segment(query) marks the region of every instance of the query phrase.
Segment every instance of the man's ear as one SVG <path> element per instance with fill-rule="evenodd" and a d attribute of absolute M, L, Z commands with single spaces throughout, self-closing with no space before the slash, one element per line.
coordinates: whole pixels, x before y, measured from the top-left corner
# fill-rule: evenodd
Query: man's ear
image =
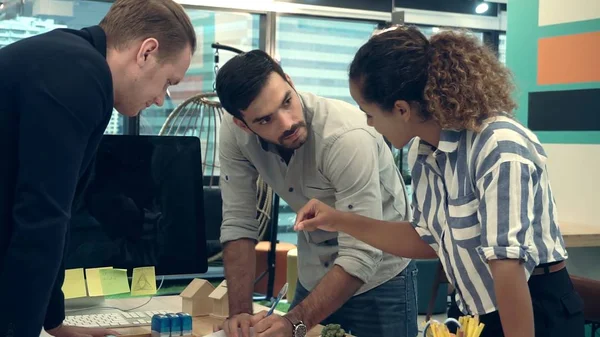
<path fill-rule="evenodd" d="M 158 52 L 159 42 L 154 38 L 146 38 L 141 44 L 136 55 L 136 60 L 139 66 L 142 67 L 146 64 L 148 60 L 150 55 L 154 55 L 156 57 Z"/>
<path fill-rule="evenodd" d="M 233 120 L 235 124 L 236 125 L 241 129 L 246 132 L 250 134 L 253 134 L 252 130 L 250 130 L 246 123 L 238 118 L 237 117 L 233 117 Z"/>

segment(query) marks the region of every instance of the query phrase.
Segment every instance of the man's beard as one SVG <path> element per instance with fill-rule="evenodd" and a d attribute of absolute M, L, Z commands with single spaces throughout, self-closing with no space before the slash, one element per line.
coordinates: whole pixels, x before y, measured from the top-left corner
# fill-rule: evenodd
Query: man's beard
<path fill-rule="evenodd" d="M 307 124 L 303 121 L 300 122 L 295 124 L 290 128 L 291 129 L 286 131 L 280 136 L 278 140 L 279 144 L 276 144 L 282 147 L 286 148 L 285 143 L 285 138 L 291 135 L 299 129 L 303 127 L 305 128 Z"/>
<path fill-rule="evenodd" d="M 277 142 L 273 142 L 269 140 L 262 137 L 253 131 L 255 135 L 257 135 L 261 140 L 265 142 L 273 145 L 280 149 L 287 150 L 295 150 L 302 146 L 306 141 L 299 142 L 293 146 L 285 146 L 285 138 L 293 134 L 297 130 L 301 128 L 306 128 L 306 123 L 303 121 L 293 125 L 290 129 L 286 131 L 279 137 Z"/>
<path fill-rule="evenodd" d="M 249 129 L 262 141 L 275 146 L 280 149 L 287 150 L 295 150 L 301 147 L 306 141 L 299 142 L 298 144 L 291 147 L 285 145 L 285 138 L 293 134 L 297 130 L 303 127 L 306 128 L 306 123 L 303 121 L 293 125 L 290 129 L 286 131 L 279 137 L 277 142 L 274 142 L 262 137 L 256 132 L 250 128 Z"/>

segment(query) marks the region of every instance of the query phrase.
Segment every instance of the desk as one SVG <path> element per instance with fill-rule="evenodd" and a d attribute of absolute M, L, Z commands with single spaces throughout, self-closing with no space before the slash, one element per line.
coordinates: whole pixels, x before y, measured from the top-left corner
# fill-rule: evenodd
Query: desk
<path fill-rule="evenodd" d="M 151 311 L 164 310 L 170 312 L 180 312 L 182 309 L 182 299 L 178 296 L 158 296 L 153 298 L 148 304 L 140 308 L 131 311 Z M 222 319 L 210 316 L 204 316 L 202 317 L 194 317 L 193 326 L 193 333 L 197 336 L 203 336 L 213 332 L 213 325 L 221 322 Z M 102 307 L 113 307 L 125 310 L 136 307 L 143 304 L 148 301 L 148 297 L 142 297 L 138 298 L 116 299 L 106 300 Z M 142 327 L 123 328 L 113 329 L 124 335 L 144 335 L 150 333 L 150 326 L 144 326 Z M 77 314 L 109 313 L 114 312 L 120 312 L 116 309 L 102 309 L 97 308 L 83 311 L 78 311 Z M 318 325 L 307 334 L 307 337 L 319 337 L 323 326 Z M 255 312 L 269 309 L 255 303 L 254 308 Z M 281 315 L 283 313 L 275 311 Z"/>
<path fill-rule="evenodd" d="M 600 224 L 595 226 L 593 225 L 588 225 L 578 224 L 566 222 L 560 222 L 559 227 L 564 239 L 567 248 L 576 247 L 600 247 Z"/>

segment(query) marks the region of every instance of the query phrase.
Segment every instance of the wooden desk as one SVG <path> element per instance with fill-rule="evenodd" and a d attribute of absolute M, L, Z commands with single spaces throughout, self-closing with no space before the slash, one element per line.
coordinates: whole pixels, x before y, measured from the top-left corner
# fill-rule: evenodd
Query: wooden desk
<path fill-rule="evenodd" d="M 559 227 L 564 239 L 567 248 L 576 247 L 600 247 L 600 224 L 596 225 L 590 225 L 578 224 L 566 222 L 560 222 Z"/>
<path fill-rule="evenodd" d="M 131 311 L 151 311 L 164 310 L 170 312 L 180 312 L 182 309 L 182 302 L 180 296 L 161 296 L 153 298 L 147 305 Z M 213 332 L 213 326 L 223 321 L 221 319 L 210 316 L 193 317 L 193 333 L 197 336 L 204 336 Z M 106 300 L 102 307 L 113 307 L 123 309 L 133 308 L 143 304 L 148 300 L 148 296 L 141 298 L 134 298 Z M 138 337 L 150 336 L 150 326 L 141 326 L 143 327 L 123 328 L 113 329 L 125 336 L 131 335 Z M 115 309 L 107 309 L 103 310 L 93 309 L 84 311 L 80 311 L 76 314 L 85 314 L 119 312 Z M 319 325 L 307 333 L 307 337 L 319 337 L 323 326 Z M 254 309 L 256 313 L 263 310 L 269 310 L 265 307 L 254 303 Z M 279 314 L 283 313 L 275 311 Z"/>

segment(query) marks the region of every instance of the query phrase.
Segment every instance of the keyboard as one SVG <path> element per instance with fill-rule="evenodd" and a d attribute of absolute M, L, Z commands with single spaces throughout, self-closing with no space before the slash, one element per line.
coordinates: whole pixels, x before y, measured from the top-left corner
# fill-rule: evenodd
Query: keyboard
<path fill-rule="evenodd" d="M 116 328 L 121 327 L 150 326 L 153 314 L 166 314 L 166 311 L 138 311 L 136 312 L 122 312 L 97 314 L 75 315 L 69 315 L 64 319 L 64 325 L 87 327 Z"/>

